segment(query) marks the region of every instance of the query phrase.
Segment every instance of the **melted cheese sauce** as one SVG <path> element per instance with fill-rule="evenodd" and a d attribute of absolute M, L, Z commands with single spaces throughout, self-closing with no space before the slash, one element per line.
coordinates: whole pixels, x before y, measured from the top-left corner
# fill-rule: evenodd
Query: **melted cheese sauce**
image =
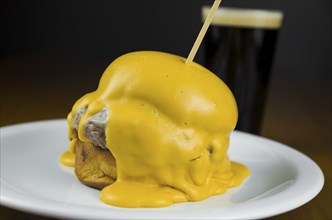
<path fill-rule="evenodd" d="M 230 161 L 227 153 L 230 133 L 235 127 L 237 120 L 237 107 L 234 97 L 226 85 L 212 73 L 203 67 L 195 63 L 185 64 L 185 58 L 165 53 L 148 51 L 130 53 L 118 58 L 107 68 L 102 77 L 97 90 L 84 96 L 76 102 L 68 118 L 70 145 L 69 151 L 64 153 L 60 160 L 63 165 L 74 166 L 75 162 L 75 143 L 78 139 L 84 142 L 90 142 L 84 134 L 84 126 L 91 116 L 107 107 L 109 111 L 106 129 L 106 145 L 116 159 L 117 171 L 117 179 L 115 183 L 104 188 L 100 194 L 100 199 L 107 204 L 124 207 L 159 207 L 166 206 L 179 202 L 202 200 L 210 196 L 224 193 L 228 188 L 238 186 L 249 174 L 249 170 L 243 165 Z M 80 119 L 77 135 L 73 128 L 73 114 L 80 108 L 88 109 Z"/>

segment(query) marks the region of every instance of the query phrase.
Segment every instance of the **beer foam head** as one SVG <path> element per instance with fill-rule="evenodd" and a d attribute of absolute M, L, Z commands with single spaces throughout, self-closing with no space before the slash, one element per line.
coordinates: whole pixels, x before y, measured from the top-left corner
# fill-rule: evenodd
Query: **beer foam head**
<path fill-rule="evenodd" d="M 232 8 L 222 7 L 224 8 L 219 8 L 214 17 L 211 23 L 213 25 L 242 27 L 257 28 L 276 29 L 280 28 L 282 20 L 283 14 L 279 11 L 268 10 L 246 9 L 236 8 Z M 205 5 L 202 9 L 202 19 L 205 20 L 211 8 Z"/>

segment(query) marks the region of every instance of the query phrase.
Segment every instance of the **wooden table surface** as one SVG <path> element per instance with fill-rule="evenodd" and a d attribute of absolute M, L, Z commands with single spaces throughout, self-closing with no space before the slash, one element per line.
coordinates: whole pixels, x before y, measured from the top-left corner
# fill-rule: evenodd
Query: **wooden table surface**
<path fill-rule="evenodd" d="M 331 153 L 332 143 L 331 138 L 332 130 L 331 75 L 307 74 L 289 72 L 285 70 L 275 70 L 271 82 L 261 135 L 291 146 L 312 158 L 321 168 L 325 176 L 325 184 L 320 194 L 308 203 L 292 211 L 270 218 L 275 220 L 288 219 L 332 219 L 331 206 L 331 194 Z M 31 55 L 4 56 L 0 60 L 1 91 L 0 120 L 1 126 L 31 121 L 59 118 L 65 118 L 74 102 L 85 93 L 95 89 L 102 73 L 110 61 L 104 60 L 82 58 L 58 57 Z M 0 213 L 0 219 L 50 219 L 48 218 L 25 213 L 1 206 Z"/>

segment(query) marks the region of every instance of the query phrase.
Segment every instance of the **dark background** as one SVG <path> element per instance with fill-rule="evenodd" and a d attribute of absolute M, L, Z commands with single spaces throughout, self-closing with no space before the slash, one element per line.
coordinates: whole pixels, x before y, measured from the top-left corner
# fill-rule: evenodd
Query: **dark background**
<path fill-rule="evenodd" d="M 104 61 L 106 65 L 115 58 L 127 52 L 139 50 L 159 50 L 184 56 L 188 54 L 201 26 L 200 10 L 202 5 L 211 5 L 213 0 L 90 0 L 70 1 L 55 0 L 33 1 L 2 1 L 1 10 L 1 37 L 1 57 L 6 57 L 16 55 L 25 55 L 36 54 L 46 56 L 56 56 L 96 59 Z M 275 69 L 287 69 L 289 73 L 314 74 L 331 74 L 332 43 L 332 2 L 327 0 L 278 0 L 241 0 L 224 0 L 221 6 L 228 6 L 264 9 L 276 9 L 284 12 L 284 21 L 279 40 L 279 45 L 275 62 Z M 196 61 L 202 62 L 202 47 Z"/>
<path fill-rule="evenodd" d="M 84 0 L 77 1 L 69 0 L 34 0 L 20 1 L 0 1 L 0 126 L 29 121 L 65 117 L 73 104 L 80 96 L 95 89 L 102 73 L 112 60 L 121 55 L 131 51 L 144 50 L 155 50 L 187 56 L 201 27 L 201 6 L 213 4 L 213 0 Z M 276 217 L 273 219 L 331 219 L 331 196 L 332 98 L 332 33 L 332 1 L 326 0 L 223 0 L 221 7 L 229 6 L 245 8 L 270 9 L 281 10 L 284 14 L 283 26 L 280 32 L 261 135 L 287 144 L 310 156 L 322 169 L 325 175 L 325 185 L 322 192 L 311 202 L 296 210 Z M 24 214 L 1 207 L 0 212 L 1 219 L 40 219 L 36 216 Z M 195 59 L 196 62 L 204 64 L 204 45 L 202 45 Z"/>

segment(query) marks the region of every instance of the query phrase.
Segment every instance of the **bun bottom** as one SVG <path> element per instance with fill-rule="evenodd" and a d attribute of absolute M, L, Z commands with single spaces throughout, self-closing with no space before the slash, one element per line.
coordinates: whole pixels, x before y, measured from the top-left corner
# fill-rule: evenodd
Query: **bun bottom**
<path fill-rule="evenodd" d="M 93 188 L 102 189 L 107 186 L 115 182 L 117 177 L 116 167 L 116 163 L 115 159 L 112 154 L 108 149 L 104 149 L 97 147 L 90 143 L 82 142 L 78 140 L 75 147 L 76 152 L 75 153 L 76 157 L 75 162 L 75 173 L 78 179 L 84 184 Z"/>

